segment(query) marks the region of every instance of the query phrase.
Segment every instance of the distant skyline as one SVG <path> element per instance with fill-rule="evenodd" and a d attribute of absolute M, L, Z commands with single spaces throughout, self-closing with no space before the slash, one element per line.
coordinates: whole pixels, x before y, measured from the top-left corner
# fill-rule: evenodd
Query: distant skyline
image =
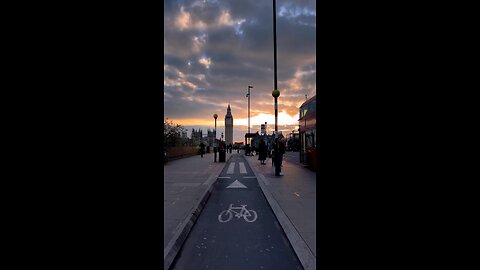
<path fill-rule="evenodd" d="M 213 114 L 217 112 L 217 138 L 224 130 L 224 119 L 228 104 L 230 104 L 234 121 L 234 141 L 242 141 L 247 130 L 248 116 L 246 92 L 248 85 L 252 85 L 251 94 L 251 132 L 260 131 L 260 124 L 267 122 L 270 135 L 274 128 L 274 115 L 272 91 L 273 87 L 273 26 L 272 1 L 231 0 L 213 1 L 201 1 L 165 0 L 164 8 L 164 116 L 173 122 L 183 125 L 187 130 L 189 137 L 192 128 L 205 130 L 214 128 Z M 298 108 L 305 100 L 305 93 L 309 98 L 316 95 L 316 5 L 315 1 L 295 0 L 285 1 L 277 0 L 277 40 L 278 88 L 281 93 L 279 100 L 279 129 L 288 133 L 298 129 Z"/>

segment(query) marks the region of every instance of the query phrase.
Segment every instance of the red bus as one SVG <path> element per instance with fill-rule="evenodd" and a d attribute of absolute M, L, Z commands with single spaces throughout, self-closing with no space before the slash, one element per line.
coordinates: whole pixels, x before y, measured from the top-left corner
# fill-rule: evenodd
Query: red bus
<path fill-rule="evenodd" d="M 300 162 L 306 165 L 310 168 L 316 171 L 317 167 L 317 155 L 316 132 L 316 95 L 306 101 L 300 106 L 299 111 L 299 123 L 300 145 Z"/>

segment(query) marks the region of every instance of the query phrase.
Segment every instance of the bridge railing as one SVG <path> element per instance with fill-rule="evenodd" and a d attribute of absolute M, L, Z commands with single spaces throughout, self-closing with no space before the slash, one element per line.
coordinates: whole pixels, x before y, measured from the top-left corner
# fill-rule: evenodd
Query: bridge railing
<path fill-rule="evenodd" d="M 196 146 L 179 146 L 177 147 L 168 147 L 167 150 L 167 158 L 170 160 L 178 159 L 196 155 L 200 154 L 199 153 L 200 147 Z"/>

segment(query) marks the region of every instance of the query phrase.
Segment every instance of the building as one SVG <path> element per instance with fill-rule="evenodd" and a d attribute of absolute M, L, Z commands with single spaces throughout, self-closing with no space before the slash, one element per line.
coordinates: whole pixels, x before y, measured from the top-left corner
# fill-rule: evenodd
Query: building
<path fill-rule="evenodd" d="M 233 117 L 231 113 L 230 103 L 227 108 L 227 113 L 225 117 L 225 141 L 226 145 L 233 145 Z"/>
<path fill-rule="evenodd" d="M 201 143 L 203 137 L 202 132 L 202 130 L 198 129 L 200 130 L 195 131 L 195 129 L 192 129 L 191 137 L 193 144 L 200 144 L 200 141 Z"/>
<path fill-rule="evenodd" d="M 208 146 L 213 147 L 214 147 L 215 137 L 215 132 L 216 131 L 212 130 L 213 131 L 207 130 L 208 136 Z"/>

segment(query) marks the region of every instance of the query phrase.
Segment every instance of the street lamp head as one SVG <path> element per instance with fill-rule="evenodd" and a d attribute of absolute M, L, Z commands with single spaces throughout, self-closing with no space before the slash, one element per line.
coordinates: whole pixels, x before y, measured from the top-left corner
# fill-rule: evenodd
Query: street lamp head
<path fill-rule="evenodd" d="M 248 86 L 248 88 L 253 88 L 253 86 Z"/>
<path fill-rule="evenodd" d="M 280 91 L 277 89 L 276 89 L 272 91 L 272 95 L 274 98 L 278 98 L 280 95 Z"/>
<path fill-rule="evenodd" d="M 215 114 L 213 116 L 216 120 L 218 116 L 219 115 Z"/>

